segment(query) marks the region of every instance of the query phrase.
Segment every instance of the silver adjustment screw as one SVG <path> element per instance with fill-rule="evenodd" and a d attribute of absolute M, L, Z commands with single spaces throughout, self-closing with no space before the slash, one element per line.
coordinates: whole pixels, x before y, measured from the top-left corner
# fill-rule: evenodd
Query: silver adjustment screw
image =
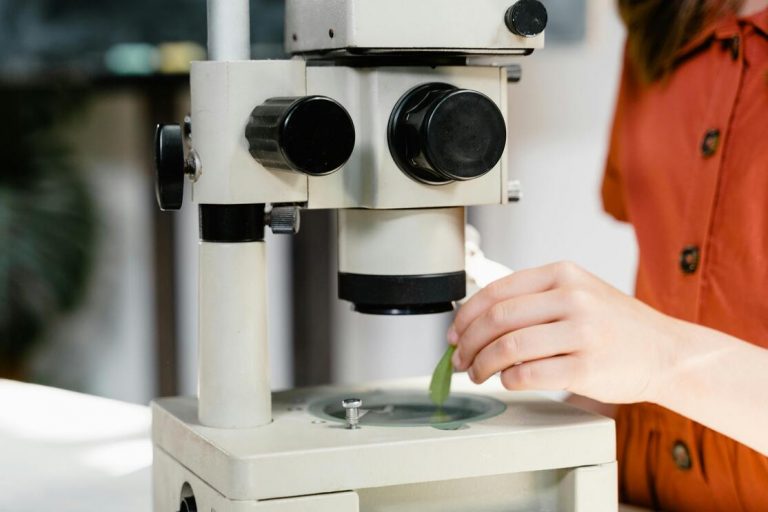
<path fill-rule="evenodd" d="M 185 160 L 185 166 L 184 171 L 188 178 L 193 182 L 197 182 L 202 172 L 202 165 L 198 153 L 194 149 L 190 149 L 187 156 Z"/>
<path fill-rule="evenodd" d="M 183 143 L 185 147 L 186 158 L 184 164 L 184 174 L 194 183 L 198 180 L 202 172 L 202 164 L 199 155 L 192 146 L 192 119 L 190 114 L 187 114 L 184 118 L 182 126 Z"/>
<path fill-rule="evenodd" d="M 273 206 L 269 216 L 269 226 L 274 234 L 281 234 L 294 235 L 299 232 L 300 224 L 300 209 L 298 206 L 290 205 L 288 206 Z"/>
<path fill-rule="evenodd" d="M 519 202 L 522 198 L 523 195 L 521 182 L 518 180 L 513 180 L 508 182 L 507 191 L 508 202 Z"/>
<path fill-rule="evenodd" d="M 360 417 L 360 408 L 362 405 L 362 400 L 358 398 L 349 398 L 342 400 L 342 406 L 345 410 L 345 417 L 348 429 L 359 429 L 360 427 L 359 423 Z"/>

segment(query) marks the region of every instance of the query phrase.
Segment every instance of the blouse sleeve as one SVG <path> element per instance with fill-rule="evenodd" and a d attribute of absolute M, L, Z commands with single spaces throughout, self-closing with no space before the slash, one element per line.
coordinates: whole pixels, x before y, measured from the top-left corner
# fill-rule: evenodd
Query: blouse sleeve
<path fill-rule="evenodd" d="M 625 222 L 629 221 L 625 199 L 623 170 L 621 164 L 622 125 L 629 84 L 627 56 L 625 52 L 624 61 L 612 126 L 607 157 L 602 184 L 602 200 L 604 210 L 616 219 Z"/>

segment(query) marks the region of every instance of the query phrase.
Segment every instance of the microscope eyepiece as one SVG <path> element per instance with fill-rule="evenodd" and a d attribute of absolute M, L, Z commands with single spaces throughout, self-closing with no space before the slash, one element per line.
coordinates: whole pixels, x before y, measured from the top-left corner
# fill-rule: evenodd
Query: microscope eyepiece
<path fill-rule="evenodd" d="M 443 83 L 428 83 L 413 89 L 401 98 L 390 117 L 389 130 L 389 147 L 393 158 L 402 171 L 419 182 L 436 185 L 479 178 L 493 169 L 500 160 L 506 145 L 506 127 L 503 115 L 498 106 L 489 98 L 480 92 L 462 89 Z"/>

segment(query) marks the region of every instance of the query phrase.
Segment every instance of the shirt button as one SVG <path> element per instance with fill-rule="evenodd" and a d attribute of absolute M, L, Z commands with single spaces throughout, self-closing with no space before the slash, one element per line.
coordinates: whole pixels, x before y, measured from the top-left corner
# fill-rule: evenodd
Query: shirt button
<path fill-rule="evenodd" d="M 689 450 L 687 446 L 684 442 L 678 440 L 674 444 L 672 450 L 672 456 L 675 463 L 678 468 L 682 470 L 689 470 L 692 466 L 692 462 Z"/>
<path fill-rule="evenodd" d="M 712 156 L 716 153 L 719 146 L 720 138 L 720 130 L 716 129 L 709 129 L 705 134 L 701 144 L 701 153 L 703 157 L 708 158 Z"/>
<path fill-rule="evenodd" d="M 699 265 L 700 259 L 700 249 L 696 246 L 686 246 L 682 251 L 680 257 L 680 266 L 682 271 L 687 274 L 691 274 L 695 273 Z"/>

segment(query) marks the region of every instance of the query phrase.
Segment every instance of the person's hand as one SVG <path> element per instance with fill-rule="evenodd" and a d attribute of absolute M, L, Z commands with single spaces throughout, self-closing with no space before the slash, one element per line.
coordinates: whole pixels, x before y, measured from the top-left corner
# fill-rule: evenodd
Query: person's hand
<path fill-rule="evenodd" d="M 607 403 L 626 403 L 650 401 L 663 392 L 666 369 L 672 367 L 675 343 L 685 323 L 660 313 L 637 300 L 619 291 L 572 263 L 558 263 L 539 268 L 521 271 L 493 283 L 476 294 L 460 309 L 448 333 L 449 342 L 458 346 L 452 362 L 457 370 L 466 370 L 474 383 L 481 383 L 500 371 L 502 384 L 509 390 L 566 390 Z"/>

